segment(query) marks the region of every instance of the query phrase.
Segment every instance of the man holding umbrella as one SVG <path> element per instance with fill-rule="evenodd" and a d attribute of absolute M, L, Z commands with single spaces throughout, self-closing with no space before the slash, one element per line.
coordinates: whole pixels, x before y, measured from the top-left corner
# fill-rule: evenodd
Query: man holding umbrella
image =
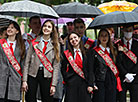
<path fill-rule="evenodd" d="M 119 102 L 126 102 L 126 94 L 127 90 L 129 90 L 130 96 L 130 102 L 138 102 L 138 64 L 137 60 L 138 54 L 138 42 L 132 38 L 133 30 L 134 30 L 133 26 L 128 24 L 129 25 L 127 25 L 123 27 L 123 31 L 124 37 L 120 40 L 116 42 L 116 43 L 118 50 L 118 54 L 117 63 L 116 61 L 118 69 L 120 73 L 120 75 L 123 91 L 119 93 Z"/>

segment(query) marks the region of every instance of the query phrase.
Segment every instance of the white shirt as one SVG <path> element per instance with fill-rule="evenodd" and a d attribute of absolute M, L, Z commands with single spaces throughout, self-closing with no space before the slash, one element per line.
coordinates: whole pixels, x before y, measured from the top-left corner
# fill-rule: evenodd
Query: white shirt
<path fill-rule="evenodd" d="M 16 44 L 16 40 L 14 41 L 9 41 L 7 38 L 7 42 L 9 45 L 10 47 L 10 43 L 13 43 L 12 47 L 14 52 L 15 50 Z"/>
<path fill-rule="evenodd" d="M 129 41 L 129 49 L 131 49 L 132 43 L 132 37 Z M 127 40 L 124 38 L 123 39 L 124 43 L 127 47 Z"/>
<path fill-rule="evenodd" d="M 106 48 L 106 50 L 107 50 L 110 55 L 110 48 L 109 47 L 105 48 L 100 44 L 99 46 L 104 52 Z"/>
<path fill-rule="evenodd" d="M 80 56 L 83 61 L 83 59 L 82 54 L 80 49 L 78 49 L 78 50 L 74 48 L 74 60 L 76 56 L 76 51 L 78 51 L 78 53 Z"/>

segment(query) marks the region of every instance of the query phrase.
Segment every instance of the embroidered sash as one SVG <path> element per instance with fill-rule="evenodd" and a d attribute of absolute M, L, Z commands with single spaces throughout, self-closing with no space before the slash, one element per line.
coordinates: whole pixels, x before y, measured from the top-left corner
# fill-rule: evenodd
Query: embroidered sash
<path fill-rule="evenodd" d="M 34 39 L 28 32 L 27 35 L 27 40 L 30 45 L 31 40 Z"/>
<path fill-rule="evenodd" d="M 104 53 L 104 51 L 99 47 L 95 47 L 94 50 L 103 58 L 106 63 L 107 66 L 111 69 L 115 76 L 117 80 L 117 89 L 120 91 L 122 91 L 121 83 L 120 79 L 118 75 L 119 75 L 119 72 L 115 64 L 108 54 Z"/>
<path fill-rule="evenodd" d="M 72 55 L 69 51 L 70 50 L 66 50 L 65 52 L 64 50 L 64 53 L 66 57 L 71 65 L 73 69 L 81 78 L 85 79 L 84 74 L 81 68 L 79 68 L 77 64 L 75 62 Z"/>
<path fill-rule="evenodd" d="M 137 57 L 132 51 L 127 48 L 125 44 L 124 45 L 120 39 L 117 43 L 118 48 L 120 45 L 123 47 L 123 53 L 132 61 L 136 64 L 137 62 Z"/>
<path fill-rule="evenodd" d="M 88 39 L 84 45 L 85 48 L 88 49 L 93 45 L 94 42 L 95 41 L 89 38 Z"/>
<path fill-rule="evenodd" d="M 35 51 L 38 57 L 43 65 L 48 71 L 52 73 L 53 72 L 53 68 L 51 63 L 45 55 L 45 54 L 40 51 L 36 46 L 37 46 L 39 42 L 35 42 L 36 38 L 33 40 L 32 39 L 32 44 Z"/>
<path fill-rule="evenodd" d="M 11 50 L 6 40 L 7 39 L 2 39 L 1 38 L 0 43 L 2 47 L 4 52 L 12 66 L 12 67 L 17 73 L 19 75 L 22 77 L 22 74 L 20 65 L 15 57 L 13 52 Z"/>

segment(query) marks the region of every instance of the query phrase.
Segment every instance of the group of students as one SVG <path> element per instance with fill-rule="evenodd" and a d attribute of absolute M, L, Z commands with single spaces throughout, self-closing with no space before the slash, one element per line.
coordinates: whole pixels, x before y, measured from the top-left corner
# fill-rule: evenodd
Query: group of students
<path fill-rule="evenodd" d="M 42 102 L 55 102 L 53 96 L 56 92 L 57 84 L 59 80 L 59 75 L 61 71 L 64 83 L 65 97 L 63 102 L 126 102 L 126 93 L 128 89 L 130 93 L 130 102 L 138 102 L 138 75 L 137 77 L 138 69 L 137 59 L 138 53 L 138 42 L 132 38 L 133 29 L 133 25 L 126 25 L 123 29 L 124 37 L 113 44 L 110 35 L 109 31 L 106 29 L 100 29 L 98 36 L 97 41 L 92 40 L 84 35 L 85 30 L 86 30 L 84 21 L 79 18 L 74 20 L 73 24 L 74 26 L 74 31 L 69 33 L 64 44 L 66 51 L 61 51 L 60 46 L 58 32 L 52 20 L 46 20 L 41 27 L 40 17 L 32 17 L 29 21 L 29 26 L 32 30 L 32 34 L 24 34 L 22 37 L 19 25 L 15 22 L 11 21 L 7 29 L 7 33 L 5 38 L 0 39 L 0 78 L 0 102 L 20 102 L 21 96 L 21 90 L 26 92 L 25 98 L 26 102 L 38 102 L 36 97 L 38 86 L 40 87 L 40 91 L 41 97 Z"/>

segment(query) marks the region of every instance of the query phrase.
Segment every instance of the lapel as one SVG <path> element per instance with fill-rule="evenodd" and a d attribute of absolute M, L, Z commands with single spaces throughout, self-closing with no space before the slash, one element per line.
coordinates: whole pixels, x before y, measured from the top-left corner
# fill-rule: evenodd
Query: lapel
<path fill-rule="evenodd" d="M 99 54 L 94 56 L 98 58 L 96 59 L 100 60 L 98 61 L 106 65 L 105 61 Z"/>
<path fill-rule="evenodd" d="M 42 52 L 43 51 L 42 46 L 41 40 L 41 36 L 38 36 L 35 41 L 35 42 L 39 42 L 38 43 L 36 47 L 37 48 Z"/>
<path fill-rule="evenodd" d="M 134 52 L 134 51 L 136 47 L 135 44 L 136 46 L 135 42 L 136 41 L 132 39 L 131 51 Z"/>
<path fill-rule="evenodd" d="M 17 44 L 16 42 L 16 44 L 14 54 L 15 58 L 19 61 L 19 59 L 18 59 L 20 55 L 20 50 Z"/>
<path fill-rule="evenodd" d="M 52 51 L 53 47 L 52 41 L 50 41 L 47 46 L 47 48 L 45 52 L 46 55 L 51 49 Z"/>
<path fill-rule="evenodd" d="M 39 42 L 37 46 L 36 47 L 42 52 L 43 51 L 42 47 L 42 43 L 39 41 L 41 40 L 41 36 L 38 36 L 35 41 L 35 42 Z M 47 50 L 46 48 L 45 54 L 46 54 L 52 49 L 53 49 L 52 41 L 49 41 L 48 45 L 47 46 Z"/>

